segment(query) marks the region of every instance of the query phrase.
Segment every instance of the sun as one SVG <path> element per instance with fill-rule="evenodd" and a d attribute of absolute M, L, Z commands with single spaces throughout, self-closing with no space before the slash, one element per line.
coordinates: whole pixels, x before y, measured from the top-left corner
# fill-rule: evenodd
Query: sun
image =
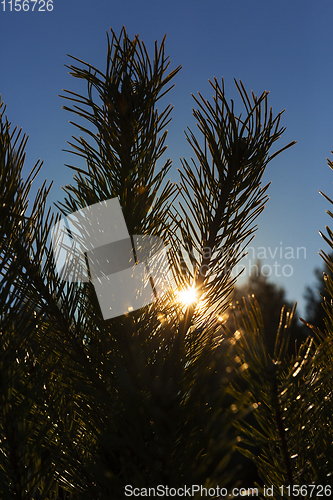
<path fill-rule="evenodd" d="M 183 305 L 187 306 L 197 301 L 197 294 L 195 289 L 193 288 L 189 288 L 187 289 L 186 289 L 179 291 L 178 296 L 179 300 Z"/>

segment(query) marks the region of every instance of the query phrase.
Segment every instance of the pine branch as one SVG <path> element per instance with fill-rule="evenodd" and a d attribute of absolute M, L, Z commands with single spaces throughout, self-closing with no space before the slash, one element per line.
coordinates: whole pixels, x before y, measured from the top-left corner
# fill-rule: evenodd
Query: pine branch
<path fill-rule="evenodd" d="M 166 74 L 170 63 L 165 55 L 165 36 L 159 48 L 155 42 L 155 58 L 151 64 L 146 47 L 137 36 L 132 42 L 123 28 L 118 38 L 112 30 L 112 38 L 108 40 L 108 49 L 106 73 L 101 72 L 87 63 L 79 61 L 84 67 L 69 66 L 74 77 L 86 79 L 88 86 L 88 98 L 68 91 L 64 98 L 83 105 L 63 108 L 93 123 L 95 130 L 91 131 L 81 125 L 73 124 L 81 131 L 90 137 L 95 145 L 91 144 L 81 137 L 71 144 L 73 153 L 83 157 L 87 163 L 87 173 L 76 167 L 70 167 L 78 172 L 77 187 L 67 186 L 64 190 L 70 195 L 60 207 L 64 213 L 71 212 L 90 204 L 118 196 L 120 201 L 127 225 L 130 234 L 157 234 L 159 221 L 165 219 L 164 207 L 174 192 L 174 187 L 168 182 L 162 190 L 163 181 L 172 164 L 169 159 L 155 176 L 156 162 L 166 150 L 165 142 L 167 134 L 165 128 L 170 121 L 171 104 L 159 114 L 155 106 L 158 100 L 172 88 L 164 89 L 179 71 L 180 67 Z M 98 101 L 93 94 L 93 90 L 97 91 Z M 159 198 L 156 193 L 162 188 Z"/>
<path fill-rule="evenodd" d="M 182 205 L 173 217 L 174 231 L 182 235 L 173 237 L 173 245 L 176 249 L 179 243 L 184 251 L 185 257 L 192 262 L 193 269 L 191 285 L 197 292 L 199 302 L 201 298 L 217 311 L 223 312 L 234 284 L 235 280 L 231 278 L 231 272 L 242 256 L 241 246 L 254 234 L 255 226 L 250 225 L 265 207 L 267 186 L 261 188 L 261 179 L 268 162 L 281 152 L 294 144 L 289 144 L 272 155 L 268 154 L 271 147 L 285 130 L 279 127 L 281 112 L 274 119 L 271 109 L 268 116 L 267 95 L 265 91 L 258 100 L 252 92 L 252 103 L 242 84 L 236 84 L 248 114 L 244 121 L 233 113 L 233 102 L 230 109 L 225 96 L 223 80 L 221 89 L 216 79 L 211 84 L 215 91 L 214 106 L 199 94 L 199 98 L 193 97 L 198 107 L 193 113 L 198 122 L 199 131 L 203 134 L 205 142 L 204 151 L 190 129 L 186 136 L 194 151 L 199 165 L 193 160 L 194 171 L 184 159 L 182 164 L 180 192 L 194 220 L 194 225 L 189 223 L 187 211 Z M 195 314 L 196 305 L 190 305 L 187 311 L 180 331 L 183 338 L 190 325 Z M 178 287 L 185 287 L 187 281 L 181 282 L 181 270 L 177 267 Z M 189 241 L 196 242 L 194 254 L 185 243 Z M 175 249 L 172 255 L 173 265 L 177 266 L 177 257 Z M 266 107 L 262 118 L 262 102 Z"/>

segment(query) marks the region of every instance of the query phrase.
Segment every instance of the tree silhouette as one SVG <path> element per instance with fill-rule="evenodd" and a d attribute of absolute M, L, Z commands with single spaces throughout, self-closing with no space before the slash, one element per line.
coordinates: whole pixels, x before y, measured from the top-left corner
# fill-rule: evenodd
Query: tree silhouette
<path fill-rule="evenodd" d="M 180 68 L 167 73 L 169 62 L 165 54 L 165 40 L 155 46 L 153 62 L 138 37 L 131 41 L 123 27 L 119 37 L 110 32 L 105 73 L 78 59 L 70 68 L 72 75 L 87 82 L 87 96 L 67 91 L 68 109 L 78 120 L 79 137 L 72 140 L 71 151 L 86 160 L 86 170 L 73 165 L 74 184 L 65 187 L 65 199 L 57 205 L 61 213 L 44 212 L 49 188 L 44 182 L 31 205 L 28 201 L 29 191 L 41 166 L 38 162 L 25 182 L 22 177 L 26 140 L 7 120 L 3 103 L 0 115 L 0 208 L 1 212 L 0 289 L 0 398 L 0 495 L 6 499 L 124 499 L 125 486 L 139 488 L 147 495 L 151 488 L 177 488 L 194 484 L 209 488 L 233 487 L 240 484 L 235 452 L 239 451 L 255 463 L 263 484 L 273 485 L 277 496 L 281 485 L 327 485 L 331 473 L 332 435 L 330 422 L 332 411 L 332 313 L 327 302 L 328 320 L 326 341 L 313 336 L 301 344 L 292 358 L 286 356 L 293 312 L 284 312 L 279 323 L 273 353 L 266 347 L 263 318 L 257 303 L 252 298 L 236 313 L 236 330 L 228 339 L 221 330 L 220 318 L 227 309 L 235 282 L 231 272 L 242 256 L 241 248 L 251 239 L 256 228 L 253 222 L 264 208 L 268 186 L 260 184 L 267 164 L 290 144 L 271 154 L 271 148 L 285 130 L 280 126 L 281 112 L 275 118 L 268 106 L 268 93 L 249 96 L 241 82 L 236 84 L 245 113 L 236 115 L 234 102 L 228 103 L 223 82 L 212 81 L 213 101 L 194 96 L 197 133 L 188 129 L 186 135 L 195 155 L 191 163 L 183 159 L 178 186 L 166 181 L 170 160 L 160 167 L 158 162 L 165 151 L 166 127 L 170 120 L 171 105 L 160 111 L 156 102 L 170 90 L 168 86 Z M 93 282 L 64 282 L 56 272 L 50 240 L 51 230 L 61 217 L 112 198 L 119 200 L 130 235 L 155 235 L 164 241 L 169 260 L 171 289 L 147 306 L 104 321 Z M 197 293 L 192 304 L 182 304 L 177 293 L 189 287 Z M 327 280 L 327 291 L 332 296 L 332 280 Z M 330 231 L 325 240 L 333 247 Z M 193 497 L 200 498 L 200 491 L 193 491 Z M 258 423 L 252 427 L 249 416 Z M 331 269 L 332 261 L 324 254 Z"/>
<path fill-rule="evenodd" d="M 259 305 L 262 317 L 265 337 L 265 345 L 268 353 L 273 356 L 277 330 L 281 319 L 281 311 L 293 309 L 293 304 L 286 299 L 286 294 L 285 289 L 269 281 L 268 277 L 261 272 L 261 264 L 259 260 L 257 263 L 258 273 L 252 273 L 244 285 L 235 287 L 231 297 L 232 301 L 231 309 L 227 315 L 227 318 L 224 323 L 226 328 L 231 332 L 235 332 L 237 320 L 234 317 L 235 314 L 239 316 L 239 312 L 237 307 L 237 303 L 242 305 L 244 300 L 248 300 L 248 297 L 254 296 Z M 290 333 L 289 354 L 292 355 L 296 353 L 297 349 L 311 332 L 310 329 L 297 323 L 297 319 L 295 316 L 290 327 Z"/>
<path fill-rule="evenodd" d="M 314 272 L 316 278 L 316 282 L 313 287 L 307 286 L 304 296 L 306 303 L 306 312 L 305 316 L 308 323 L 316 326 L 320 331 L 325 332 L 327 327 L 326 323 L 328 319 L 325 311 L 324 304 L 325 302 L 330 301 L 330 295 L 326 288 L 325 277 L 329 276 L 332 279 L 332 272 L 325 262 L 322 269 L 316 268 Z M 330 260 L 333 257 L 330 253 Z"/>

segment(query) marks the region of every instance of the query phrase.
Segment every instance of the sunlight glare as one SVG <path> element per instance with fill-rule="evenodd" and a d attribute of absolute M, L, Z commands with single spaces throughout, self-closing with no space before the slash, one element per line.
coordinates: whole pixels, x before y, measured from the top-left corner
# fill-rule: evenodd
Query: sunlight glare
<path fill-rule="evenodd" d="M 178 297 L 179 295 L 179 301 L 184 305 L 189 305 L 193 303 L 197 300 L 197 294 L 195 289 L 193 288 L 189 288 L 179 292 Z"/>

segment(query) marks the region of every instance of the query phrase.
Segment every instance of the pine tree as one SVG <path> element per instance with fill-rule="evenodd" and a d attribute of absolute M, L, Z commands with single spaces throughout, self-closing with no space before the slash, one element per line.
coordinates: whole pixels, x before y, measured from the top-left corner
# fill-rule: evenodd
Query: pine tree
<path fill-rule="evenodd" d="M 274 435 L 260 435 L 260 441 L 273 449 L 270 461 L 283 454 L 289 474 L 282 479 L 291 479 L 292 459 L 284 441 L 278 404 L 281 351 L 272 362 L 261 343 L 260 311 L 248 309 L 249 319 L 242 322 L 248 338 L 237 333 L 228 341 L 221 332 L 219 319 L 228 306 L 235 280 L 230 272 L 242 257 L 242 249 L 254 235 L 254 221 L 264 208 L 268 186 L 260 183 L 267 164 L 290 144 L 270 155 L 270 149 L 283 132 L 280 112 L 275 118 L 268 106 L 268 93 L 248 95 L 242 83 L 235 82 L 245 109 L 244 117 L 235 114 L 234 103 L 227 103 L 223 82 L 212 81 L 213 101 L 194 96 L 199 137 L 190 129 L 185 133 L 196 157 L 190 163 L 183 158 L 178 187 L 165 180 L 172 161 L 158 167 L 165 145 L 171 106 L 160 112 L 156 106 L 180 68 L 167 73 L 169 62 L 165 54 L 165 40 L 155 46 L 153 63 L 138 36 L 131 41 L 124 28 L 118 38 L 112 30 L 108 43 L 106 73 L 76 59 L 78 66 L 70 65 L 72 76 L 87 81 L 87 97 L 67 90 L 65 97 L 74 105 L 65 107 L 77 117 L 80 136 L 72 141 L 70 150 L 86 160 L 86 169 L 74 166 L 74 184 L 65 188 L 65 200 L 57 205 L 61 214 L 44 213 L 49 187 L 43 183 L 31 208 L 28 203 L 29 189 L 41 166 L 38 162 L 25 182 L 22 175 L 26 139 L 10 127 L 1 107 L 0 161 L 1 175 L 1 347 L 0 494 L 5 499 L 123 499 L 125 485 L 141 488 L 198 484 L 208 487 L 230 487 L 238 484 L 237 469 L 230 460 L 238 446 L 249 456 L 249 448 L 240 445 L 248 412 L 253 410 L 261 423 L 267 415 L 279 425 Z M 55 271 L 50 240 L 51 229 L 60 217 L 102 201 L 118 197 L 130 235 L 154 235 L 162 238 L 167 248 L 172 277 L 172 288 L 155 302 L 143 308 L 112 319 L 103 319 L 93 284 L 63 282 Z M 289 372 L 284 371 L 290 405 L 310 360 L 306 344 Z M 259 458 L 260 472 L 276 484 L 283 474 L 272 473 L 264 459 Z M 195 301 L 184 307 L 177 292 L 191 287 L 196 293 Z M 236 392 L 242 376 L 252 387 L 245 396 Z M 267 392 L 256 395 L 257 384 L 263 378 Z M 306 380 L 315 395 L 316 381 Z M 316 363 L 325 362 L 323 350 Z M 306 404 L 303 395 L 297 405 Z"/>
<path fill-rule="evenodd" d="M 317 326 L 304 322 L 313 332 L 299 347 L 293 357 L 287 356 L 292 322 L 296 307 L 291 310 L 282 309 L 280 322 L 275 341 L 274 352 L 272 356 L 268 354 L 265 344 L 265 335 L 263 319 L 258 303 L 254 297 L 244 303 L 244 307 L 238 306 L 238 326 L 235 352 L 246 366 L 238 380 L 233 384 L 234 394 L 238 393 L 238 400 L 253 408 L 250 416 L 237 424 L 243 442 L 238 449 L 256 463 L 261 479 L 259 486 L 263 499 L 265 495 L 264 484 L 273 488 L 275 498 L 302 496 L 308 498 L 332 495 L 332 428 L 331 424 L 332 406 L 332 352 L 333 316 L 332 312 L 333 282 L 331 275 L 333 268 L 332 254 L 322 251 L 321 255 L 328 270 L 325 276 L 326 286 L 323 305 L 326 315 L 324 333 Z M 329 247 L 333 249 L 332 231 L 327 227 L 327 235 L 321 234 Z M 329 160 L 329 166 L 333 169 L 333 163 Z M 329 202 L 333 202 L 328 196 L 324 195 Z M 332 211 L 327 210 L 328 214 L 333 217 Z"/>
<path fill-rule="evenodd" d="M 232 294 L 232 304 L 224 320 L 225 329 L 231 331 L 231 335 L 236 329 L 234 315 L 239 315 L 237 304 L 242 304 L 248 297 L 255 296 L 261 311 L 265 336 L 265 346 L 268 353 L 273 356 L 276 334 L 279 325 L 281 312 L 282 308 L 292 310 L 293 304 L 286 299 L 286 294 L 285 289 L 268 280 L 268 277 L 261 272 L 261 264 L 259 260 L 256 265 L 258 272 L 250 275 L 246 283 L 241 286 L 236 286 Z M 290 331 L 289 354 L 293 355 L 301 344 L 312 331 L 304 325 L 297 323 L 296 314 L 290 326 Z M 315 324 L 319 327 L 315 321 Z"/>
<path fill-rule="evenodd" d="M 326 290 L 325 277 L 328 276 L 333 277 L 329 268 L 325 262 L 322 269 L 316 268 L 314 272 L 316 279 L 316 284 L 313 286 L 307 286 L 304 296 L 306 300 L 306 318 L 307 322 L 315 326 L 324 333 L 326 329 L 325 322 L 326 315 L 324 306 L 326 301 L 330 300 Z M 332 259 L 333 255 L 330 255 L 330 259 Z"/>

